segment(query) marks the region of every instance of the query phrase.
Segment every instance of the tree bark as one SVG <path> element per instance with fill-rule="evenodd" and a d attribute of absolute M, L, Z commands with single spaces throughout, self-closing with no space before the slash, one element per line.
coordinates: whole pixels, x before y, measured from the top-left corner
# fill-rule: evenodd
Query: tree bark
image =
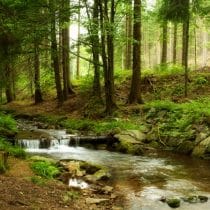
<path fill-rule="evenodd" d="M 183 24 L 183 42 L 182 59 L 182 64 L 184 68 L 185 72 L 185 74 L 184 79 L 185 77 L 184 85 L 185 89 L 184 90 L 184 94 L 186 98 L 188 94 L 188 59 L 189 43 L 189 21 L 190 17 L 189 19 L 190 14 L 187 14 L 187 16 L 185 22 Z M 186 2 L 188 3 L 188 7 L 187 7 L 189 11 L 189 0 Z"/>
<path fill-rule="evenodd" d="M 56 25 L 55 8 L 55 0 L 50 0 L 51 18 L 51 49 L 52 65 L 54 72 L 56 88 L 58 102 L 60 106 L 63 102 L 63 95 L 61 83 L 60 73 L 59 58 L 59 54 L 57 45 L 56 34 Z"/>
<path fill-rule="evenodd" d="M 168 32 L 167 25 L 167 21 L 165 21 L 163 22 L 162 31 L 163 29 L 162 34 L 162 51 L 161 64 L 163 64 L 163 65 L 167 63 L 167 35 L 168 37 L 167 32 Z"/>
<path fill-rule="evenodd" d="M 105 88 L 106 108 L 105 112 L 108 116 L 112 114 L 114 108 L 116 108 L 116 105 L 114 101 L 114 73 L 113 75 L 114 67 L 114 54 L 113 33 L 113 28 L 115 11 L 114 10 L 114 0 L 111 0 L 111 3 L 110 16 L 109 18 L 108 11 L 108 4 L 107 0 L 103 0 L 104 5 L 104 9 L 101 1 L 99 1 L 100 15 L 101 35 L 101 44 L 102 56 L 103 64 L 104 76 Z M 107 24 L 108 23 L 105 28 L 105 23 Z M 107 48 L 107 53 L 106 51 Z"/>
<path fill-rule="evenodd" d="M 41 103 L 43 101 L 42 96 L 40 84 L 40 64 L 39 51 L 39 47 L 37 42 L 35 39 L 34 44 L 34 79 L 35 95 L 35 104 Z"/>
<path fill-rule="evenodd" d="M 174 31 L 173 36 L 173 64 L 176 64 L 177 56 L 177 23 L 174 23 L 174 29 L 173 33 Z"/>
<path fill-rule="evenodd" d="M 12 102 L 13 100 L 12 85 L 12 78 L 11 71 L 12 71 L 9 63 L 6 63 L 5 68 L 5 79 L 6 83 L 5 86 L 5 91 L 7 102 L 8 103 Z"/>
<path fill-rule="evenodd" d="M 77 39 L 77 66 L 76 75 L 78 79 L 80 75 L 80 30 L 81 14 L 80 8 L 81 4 L 80 6 L 80 1 L 77 2 L 79 2 L 78 9 L 78 24 L 77 28 L 78 26 Z"/>
<path fill-rule="evenodd" d="M 99 34 L 98 36 L 99 28 L 99 0 L 95 0 L 94 2 L 93 11 L 93 25 L 91 25 L 91 36 L 92 50 L 94 66 L 94 74 L 93 91 L 93 95 L 98 96 L 96 97 L 101 98 L 101 91 L 100 78 L 99 53 Z"/>
<path fill-rule="evenodd" d="M 128 5 L 128 10 L 127 8 L 125 23 L 126 21 L 125 28 L 126 43 L 125 56 L 125 69 L 127 70 L 131 70 L 132 68 L 132 21 L 131 12 L 132 4 L 132 0 L 129 0 Z"/>
<path fill-rule="evenodd" d="M 141 79 L 141 0 L 134 0 L 134 10 L 133 8 L 134 14 L 133 34 L 133 72 L 132 76 L 131 87 L 129 96 L 128 101 L 130 104 L 135 103 L 142 103 L 141 90 L 141 83 L 140 85 Z"/>

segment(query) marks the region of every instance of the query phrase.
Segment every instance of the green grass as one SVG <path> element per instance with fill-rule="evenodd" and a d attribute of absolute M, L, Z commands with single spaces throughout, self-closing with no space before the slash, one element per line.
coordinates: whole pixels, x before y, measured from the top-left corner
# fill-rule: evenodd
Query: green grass
<path fill-rule="evenodd" d="M 133 122 L 126 120 L 121 119 L 111 120 L 95 121 L 88 119 L 69 119 L 65 120 L 61 123 L 63 127 L 67 128 L 69 131 L 73 131 L 74 132 L 75 130 L 82 131 L 87 131 L 92 132 L 96 134 L 106 134 L 115 132 L 120 129 L 121 130 L 128 130 L 133 129 L 137 129 L 140 127 L 134 122 Z"/>
<path fill-rule="evenodd" d="M 0 128 L 2 128 L 12 131 L 17 131 L 17 127 L 16 122 L 10 115 L 5 115 L 7 114 L 0 113 Z"/>
<path fill-rule="evenodd" d="M 55 178 L 59 173 L 60 175 L 60 171 L 59 169 L 55 164 L 45 161 L 36 161 L 31 164 L 31 168 L 34 172 L 37 175 L 42 177 L 46 179 L 51 179 Z"/>

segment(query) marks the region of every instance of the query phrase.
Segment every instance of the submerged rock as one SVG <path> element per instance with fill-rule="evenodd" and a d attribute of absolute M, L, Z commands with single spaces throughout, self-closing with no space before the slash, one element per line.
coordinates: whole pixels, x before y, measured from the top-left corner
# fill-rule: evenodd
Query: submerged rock
<path fill-rule="evenodd" d="M 172 208 L 178 208 L 179 207 L 181 202 L 180 203 L 180 199 L 176 198 L 168 198 L 170 199 L 166 199 L 166 203 Z"/>

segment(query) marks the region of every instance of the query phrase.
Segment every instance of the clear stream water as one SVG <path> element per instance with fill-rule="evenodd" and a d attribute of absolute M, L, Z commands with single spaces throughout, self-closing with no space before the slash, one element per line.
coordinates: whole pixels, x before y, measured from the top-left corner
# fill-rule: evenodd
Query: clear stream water
<path fill-rule="evenodd" d="M 28 152 L 35 154 L 46 155 L 58 159 L 71 159 L 82 160 L 103 165 L 108 166 L 112 172 L 113 182 L 115 186 L 126 198 L 124 209 L 127 210 L 167 210 L 172 209 L 165 203 L 159 201 L 161 197 L 176 197 L 180 198 L 188 196 L 199 195 L 204 195 L 210 198 L 210 161 L 206 161 L 175 154 L 163 152 L 155 152 L 147 156 L 135 156 L 102 150 L 93 150 L 85 148 L 79 146 L 75 147 L 69 147 L 70 136 L 63 130 L 41 130 L 49 133 L 52 139 L 50 148 L 46 149 L 39 149 L 39 139 L 28 140 L 27 138 L 19 140 L 19 142 L 26 147 Z M 210 201 L 203 203 L 193 203 L 193 204 L 181 201 L 181 206 L 177 209 L 184 210 L 210 210 Z M 25 125 L 25 130 L 40 130 L 33 127 L 29 127 L 29 125 Z"/>

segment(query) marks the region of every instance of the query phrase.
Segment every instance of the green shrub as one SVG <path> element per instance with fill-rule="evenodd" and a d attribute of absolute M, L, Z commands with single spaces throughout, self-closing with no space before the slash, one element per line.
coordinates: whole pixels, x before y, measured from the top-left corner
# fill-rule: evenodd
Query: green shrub
<path fill-rule="evenodd" d="M 13 131 L 17 131 L 17 127 L 16 122 L 10 115 L 6 115 L 2 113 L 0 113 L 0 127 L 6 129 Z"/>
<path fill-rule="evenodd" d="M 196 77 L 194 83 L 196 86 L 202 86 L 206 84 L 208 84 L 208 80 L 204 77 L 206 76 L 199 75 L 201 76 Z"/>
<path fill-rule="evenodd" d="M 51 179 L 57 176 L 60 172 L 59 168 L 54 164 L 46 161 L 36 161 L 31 164 L 31 166 L 32 170 L 36 173 L 35 174 L 47 179 Z"/>

